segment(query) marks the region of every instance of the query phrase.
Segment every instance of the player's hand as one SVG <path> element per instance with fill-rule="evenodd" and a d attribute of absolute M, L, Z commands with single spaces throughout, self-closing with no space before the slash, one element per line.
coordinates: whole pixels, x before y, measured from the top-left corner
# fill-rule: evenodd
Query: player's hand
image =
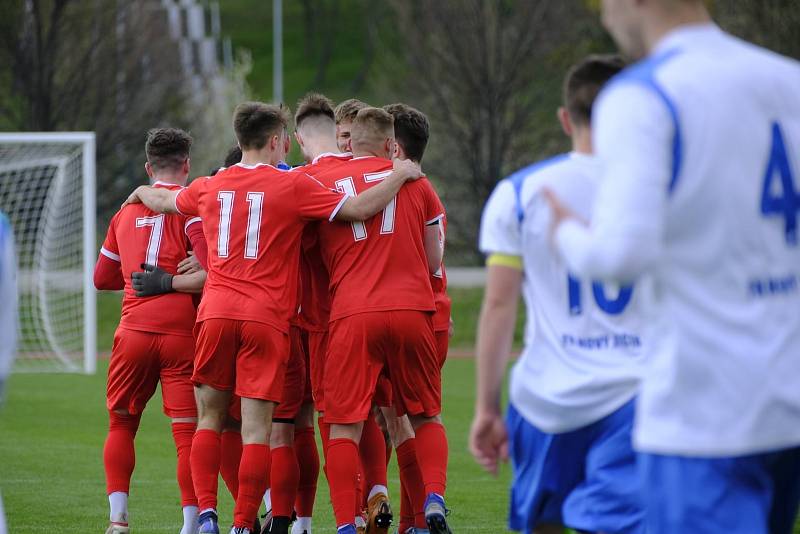
<path fill-rule="evenodd" d="M 173 291 L 172 281 L 173 276 L 160 268 L 149 264 L 141 264 L 142 272 L 136 272 L 132 273 L 132 286 L 137 297 L 148 297 L 168 293 Z"/>
<path fill-rule="evenodd" d="M 476 461 L 487 471 L 496 476 L 498 472 L 499 461 L 507 462 L 509 457 L 508 445 L 508 436 L 504 421 L 499 413 L 485 413 L 478 411 L 473 419 L 469 439 L 469 448 Z"/>
<path fill-rule="evenodd" d="M 204 270 L 200 263 L 195 256 L 193 251 L 189 251 L 188 257 L 183 260 L 178 264 L 177 269 L 178 274 L 191 274 Z"/>
<path fill-rule="evenodd" d="M 454 335 L 455 331 L 454 326 L 455 328 L 455 324 L 453 319 L 452 316 L 449 319 L 448 338 L 452 338 Z"/>
<path fill-rule="evenodd" d="M 130 194 L 121 207 L 124 207 L 129 204 L 133 204 L 142 203 L 139 193 L 142 189 L 148 186 L 139 186 Z"/>
<path fill-rule="evenodd" d="M 423 176 L 422 171 L 419 164 L 410 160 L 393 159 L 393 172 L 405 181 L 415 180 Z"/>
<path fill-rule="evenodd" d="M 550 237 L 553 238 L 559 226 L 564 222 L 568 220 L 576 220 L 584 224 L 588 224 L 583 219 L 563 203 L 553 191 L 546 187 L 542 189 L 542 195 L 547 202 L 552 212 L 552 217 L 550 229 Z"/>

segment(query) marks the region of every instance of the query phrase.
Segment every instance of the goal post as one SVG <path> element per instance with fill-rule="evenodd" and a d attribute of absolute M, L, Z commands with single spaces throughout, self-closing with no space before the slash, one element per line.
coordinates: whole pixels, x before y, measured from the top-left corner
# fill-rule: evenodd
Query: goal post
<path fill-rule="evenodd" d="M 0 133 L 0 208 L 8 217 L 13 228 L 18 260 L 19 318 L 19 348 L 14 370 L 20 372 L 77 372 L 94 373 L 96 369 L 96 295 L 93 284 L 93 274 L 96 246 L 95 134 L 91 132 Z"/>

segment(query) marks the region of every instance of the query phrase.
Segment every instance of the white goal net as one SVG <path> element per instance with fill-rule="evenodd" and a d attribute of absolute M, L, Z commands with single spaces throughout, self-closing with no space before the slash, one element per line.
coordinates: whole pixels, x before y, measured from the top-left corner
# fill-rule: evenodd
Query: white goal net
<path fill-rule="evenodd" d="M 96 250 L 95 219 L 95 133 L 76 133 L 0 133 L 0 210 L 8 216 L 14 233 L 19 267 L 19 348 L 14 370 L 22 372 L 94 372 L 96 365 L 96 307 L 92 276 Z"/>

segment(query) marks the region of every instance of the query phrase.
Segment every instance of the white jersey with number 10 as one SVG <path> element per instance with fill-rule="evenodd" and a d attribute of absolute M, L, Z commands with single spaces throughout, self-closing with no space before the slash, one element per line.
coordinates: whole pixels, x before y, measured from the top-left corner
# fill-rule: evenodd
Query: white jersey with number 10
<path fill-rule="evenodd" d="M 612 413 L 635 396 L 646 351 L 646 311 L 650 287 L 644 282 L 634 287 L 605 284 L 598 280 L 584 279 L 571 274 L 562 260 L 552 253 L 549 239 L 550 211 L 539 192 L 544 186 L 552 189 L 573 209 L 583 217 L 589 218 L 600 174 L 598 163 L 592 156 L 572 153 L 528 167 L 500 182 L 484 210 L 480 246 L 483 253 L 521 256 L 524 270 L 523 295 L 528 309 L 524 352 L 512 371 L 510 389 L 511 403 L 525 419 L 546 433 L 567 432 L 590 424 Z"/>

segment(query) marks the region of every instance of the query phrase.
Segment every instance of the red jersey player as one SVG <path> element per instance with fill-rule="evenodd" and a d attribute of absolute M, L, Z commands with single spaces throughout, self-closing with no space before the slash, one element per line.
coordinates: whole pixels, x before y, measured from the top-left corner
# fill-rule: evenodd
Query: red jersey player
<path fill-rule="evenodd" d="M 180 192 L 140 187 L 129 197 L 128 202 L 142 202 L 155 211 L 201 216 L 209 250 L 209 272 L 198 316 L 198 335 L 194 375 L 199 414 L 198 428 L 192 444 L 192 469 L 200 507 L 200 533 L 218 533 L 216 505 L 217 474 L 219 469 L 219 433 L 232 391 L 242 398 L 242 429 L 243 449 L 232 533 L 248 533 L 266 487 L 269 460 L 268 447 L 272 415 L 281 395 L 289 350 L 288 325 L 297 305 L 298 262 L 301 232 L 308 221 L 325 219 L 360 221 L 378 212 L 395 196 L 405 181 L 420 175 L 418 166 L 399 161 L 393 174 L 370 194 L 354 198 L 328 189 L 303 172 L 281 171 L 274 167 L 286 154 L 290 145 L 286 129 L 288 118 L 286 108 L 254 102 L 239 104 L 234 115 L 234 130 L 243 152 L 242 161 L 210 178 L 197 180 Z M 273 525 L 273 532 L 287 532 L 288 525 Z"/>
<path fill-rule="evenodd" d="M 192 334 L 196 312 L 192 294 L 173 293 L 147 298 L 135 297 L 130 275 L 146 262 L 174 275 L 190 247 L 202 255 L 206 246 L 199 219 L 176 215 L 167 216 L 153 212 L 141 204 L 124 207 L 113 217 L 97 263 L 94 278 L 97 289 L 125 289 L 121 320 L 116 332 L 108 373 L 107 396 L 110 424 L 104 450 L 104 462 L 111 513 L 108 534 L 127 534 L 127 499 L 131 475 L 134 467 L 134 439 L 143 410 L 161 381 L 164 413 L 171 418 L 178 459 L 177 473 L 184 513 L 183 534 L 193 533 L 197 523 L 197 502 L 192 485 L 189 455 L 197 414 L 191 380 L 194 345 Z M 189 171 L 189 154 L 192 138 L 180 129 L 153 129 L 148 134 L 145 150 L 147 155 L 146 171 L 157 189 L 171 192 L 185 185 Z"/>
<path fill-rule="evenodd" d="M 324 380 L 326 421 L 332 426 L 327 461 L 334 511 L 340 532 L 355 532 L 353 512 L 355 493 L 351 483 L 358 468 L 358 442 L 363 424 L 369 415 L 377 381 L 384 367 L 388 368 L 399 416 L 408 413 L 415 428 L 419 428 L 420 448 L 426 451 L 425 458 L 418 458 L 430 495 L 430 522 L 435 532 L 447 532 L 443 499 L 447 449 L 446 440 L 439 418 L 441 407 L 440 373 L 433 334 L 432 315 L 435 309 L 430 280 L 430 265 L 437 266 L 441 260 L 437 228 L 426 229 L 426 224 L 438 221 L 441 215 L 435 193 L 427 180 L 421 180 L 402 190 L 381 214 L 364 223 L 327 225 L 319 228 L 323 254 L 329 270 L 332 300 L 329 347 Z M 393 119 L 386 111 L 366 107 L 357 114 L 351 133 L 352 160 L 329 172 L 316 175 L 324 183 L 353 194 L 365 194 L 382 181 L 391 167 L 387 159 L 394 150 Z"/>
<path fill-rule="evenodd" d="M 398 532 L 403 532 L 412 527 L 423 529 L 427 528 L 423 508 L 426 495 L 420 479 L 416 459 L 416 442 L 414 434 L 406 417 L 393 421 L 396 416 L 392 408 L 382 408 L 383 413 L 389 423 L 387 426 L 397 453 L 401 484 L 401 518 Z M 426 116 L 418 110 L 402 103 L 395 103 L 382 108 L 393 116 L 396 142 L 395 156 L 400 159 L 409 159 L 421 164 L 429 136 L 429 124 Z M 434 295 L 436 311 L 433 317 L 433 323 L 440 369 L 444 364 L 448 348 L 450 324 L 450 300 L 446 292 L 446 276 L 443 262 L 438 266 L 434 263 L 430 268 L 435 270 L 430 279 Z M 444 215 L 434 224 L 438 230 L 440 247 L 444 249 L 444 240 L 446 228 L 446 212 L 437 195 L 438 210 Z"/>
<path fill-rule="evenodd" d="M 300 259 L 300 314 L 292 320 L 291 333 L 292 343 L 291 360 L 302 358 L 300 362 L 307 372 L 305 383 L 288 376 L 284 389 L 285 397 L 291 399 L 289 408 L 280 419 L 276 410 L 270 444 L 272 453 L 270 502 L 268 506 L 275 518 L 291 516 L 293 507 L 298 517 L 292 528 L 293 532 L 311 532 L 311 522 L 319 470 L 319 461 L 313 427 L 314 397 L 320 383 L 320 372 L 327 330 L 328 290 L 328 278 L 316 244 L 317 226 L 326 222 L 307 225 L 303 232 Z M 300 100 L 295 116 L 295 136 L 309 165 L 294 169 L 313 175 L 315 171 L 350 159 L 350 154 L 337 154 L 332 106 L 325 96 L 311 93 Z M 320 127 L 327 128 L 329 135 L 321 137 L 316 135 Z"/>

